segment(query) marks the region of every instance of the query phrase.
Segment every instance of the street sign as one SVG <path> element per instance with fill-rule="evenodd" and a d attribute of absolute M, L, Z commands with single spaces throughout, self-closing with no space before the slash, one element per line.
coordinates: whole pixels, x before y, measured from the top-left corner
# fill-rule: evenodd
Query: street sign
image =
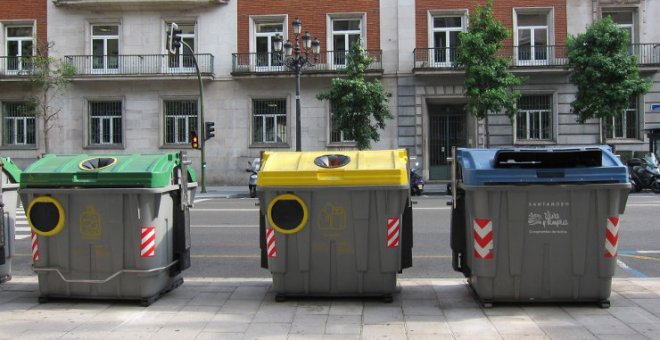
<path fill-rule="evenodd" d="M 651 103 L 651 111 L 656 112 L 660 112 L 660 103 Z"/>

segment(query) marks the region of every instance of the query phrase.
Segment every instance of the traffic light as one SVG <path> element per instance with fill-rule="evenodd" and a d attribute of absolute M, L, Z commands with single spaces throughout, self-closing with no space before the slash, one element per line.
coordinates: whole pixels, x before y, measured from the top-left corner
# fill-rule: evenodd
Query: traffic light
<path fill-rule="evenodd" d="M 205 136 L 205 140 L 209 140 L 209 139 L 214 137 L 215 135 L 215 126 L 214 128 L 215 123 L 213 122 L 208 121 L 206 122 L 205 123 L 205 133 L 204 138 Z"/>
<path fill-rule="evenodd" d="M 175 54 L 177 50 L 181 47 L 181 36 L 182 30 L 178 29 L 178 25 L 175 23 L 171 23 L 170 30 L 168 33 L 168 42 L 167 47 L 169 52 L 173 54 Z"/>
<path fill-rule="evenodd" d="M 193 149 L 199 149 L 199 139 L 197 134 L 195 131 L 191 131 L 190 135 L 190 139 L 191 145 Z"/>

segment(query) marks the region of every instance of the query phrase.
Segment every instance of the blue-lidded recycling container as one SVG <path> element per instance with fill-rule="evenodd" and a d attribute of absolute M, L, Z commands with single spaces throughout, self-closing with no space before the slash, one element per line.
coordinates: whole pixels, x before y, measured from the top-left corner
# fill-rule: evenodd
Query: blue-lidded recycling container
<path fill-rule="evenodd" d="M 562 302 L 596 302 L 605 307 L 609 306 L 611 279 L 615 272 L 619 231 L 619 217 L 624 211 L 630 187 L 627 169 L 607 146 L 566 148 L 457 149 L 455 160 L 456 172 L 456 195 L 451 224 L 452 261 L 454 269 L 463 273 L 483 304 L 488 307 L 494 302 Z"/>

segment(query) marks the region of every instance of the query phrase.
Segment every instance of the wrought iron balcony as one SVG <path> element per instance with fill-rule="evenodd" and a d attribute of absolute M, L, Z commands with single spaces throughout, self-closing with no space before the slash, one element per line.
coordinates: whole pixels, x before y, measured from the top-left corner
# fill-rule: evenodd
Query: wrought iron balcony
<path fill-rule="evenodd" d="M 176 56 L 164 54 L 162 55 L 122 55 L 114 56 L 110 55 L 98 56 L 89 55 L 65 56 L 65 58 L 75 69 L 75 77 L 124 77 L 147 76 L 162 76 L 166 77 L 179 76 L 196 76 L 196 71 L 192 55 L 180 55 Z M 214 57 L 210 54 L 195 54 L 201 75 L 207 77 L 212 77 L 214 73 Z"/>
<path fill-rule="evenodd" d="M 8 78 L 17 79 L 28 78 L 32 73 L 32 57 L 8 57 L 4 56 L 0 58 L 0 78 Z"/>
<path fill-rule="evenodd" d="M 269 74 L 290 73 L 291 71 L 282 63 L 283 57 L 282 53 L 236 53 L 232 54 L 232 75 L 260 74 L 265 73 Z M 336 73 L 337 71 L 346 67 L 346 58 L 348 51 L 326 51 L 320 53 L 318 59 L 313 66 L 306 67 L 304 73 Z M 373 60 L 366 71 L 375 73 L 382 72 L 382 50 L 364 50 Z"/>
<path fill-rule="evenodd" d="M 511 68 L 564 68 L 568 66 L 567 45 L 542 45 L 540 46 L 506 46 L 500 51 L 500 55 L 511 58 Z M 455 68 L 452 63 L 456 58 L 458 53 L 456 48 L 417 48 L 413 51 L 415 63 L 415 71 L 422 71 L 441 70 L 448 71 Z M 638 56 L 638 62 L 640 66 L 660 66 L 660 44 L 631 44 L 629 48 L 630 53 Z"/>
<path fill-rule="evenodd" d="M 101 8 L 105 9 L 138 8 L 154 8 L 161 9 L 165 8 L 172 9 L 182 9 L 203 7 L 213 5 L 226 4 L 230 0 L 52 0 L 53 4 L 57 6 L 76 8 L 93 9 L 97 9 Z"/>

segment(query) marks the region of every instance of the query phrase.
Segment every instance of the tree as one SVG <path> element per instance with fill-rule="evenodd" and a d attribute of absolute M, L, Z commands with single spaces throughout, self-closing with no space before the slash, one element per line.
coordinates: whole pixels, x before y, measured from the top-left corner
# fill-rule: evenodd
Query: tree
<path fill-rule="evenodd" d="M 373 61 L 362 48 L 360 42 L 354 43 L 346 57 L 346 69 L 342 71 L 346 77 L 332 79 L 330 91 L 317 94 L 317 100 L 329 100 L 332 108 L 331 118 L 336 128 L 354 140 L 358 149 L 362 150 L 371 148 L 371 141 L 378 141 L 380 137 L 378 130 L 385 128 L 385 120 L 394 118 L 387 107 L 387 100 L 391 97 L 391 93 L 385 91 L 380 81 L 376 80 L 370 82 L 366 81 L 364 75 L 367 68 Z"/>
<path fill-rule="evenodd" d="M 71 63 L 48 56 L 48 52 L 52 49 L 53 43 L 46 43 L 42 48 L 38 48 L 35 56 L 31 57 L 30 64 L 31 67 L 27 69 L 30 81 L 39 94 L 31 99 L 31 104 L 35 111 L 35 115 L 41 119 L 41 124 L 44 147 L 44 152 L 49 154 L 50 150 L 49 133 L 53 126 L 62 108 L 52 105 L 54 99 L 62 93 L 65 88 L 69 85 L 71 77 L 75 74 L 75 69 Z"/>
<path fill-rule="evenodd" d="M 454 67 L 463 67 L 465 71 L 465 94 L 468 99 L 465 110 L 476 118 L 485 122 L 485 147 L 489 146 L 488 112 L 499 112 L 503 109 L 512 120 L 517 111 L 516 106 L 517 102 L 520 97 L 520 92 L 512 89 L 522 84 L 522 79 L 514 75 L 509 71 L 510 59 L 500 56 L 499 52 L 503 46 L 503 41 L 509 37 L 511 33 L 493 15 L 493 0 L 488 0 L 485 6 L 478 6 L 470 17 L 470 24 L 468 30 L 460 34 L 457 57 L 454 63 Z"/>
<path fill-rule="evenodd" d="M 569 65 L 571 69 L 570 81 L 578 87 L 576 98 L 571 104 L 572 110 L 577 116 L 577 122 L 582 123 L 591 118 L 603 118 L 612 117 L 623 112 L 628 106 L 631 97 L 646 93 L 651 87 L 651 82 L 647 79 L 640 78 L 637 57 L 629 52 L 629 40 L 628 33 L 617 26 L 610 17 L 606 17 L 592 24 L 585 33 L 568 37 L 568 51 Z"/>

